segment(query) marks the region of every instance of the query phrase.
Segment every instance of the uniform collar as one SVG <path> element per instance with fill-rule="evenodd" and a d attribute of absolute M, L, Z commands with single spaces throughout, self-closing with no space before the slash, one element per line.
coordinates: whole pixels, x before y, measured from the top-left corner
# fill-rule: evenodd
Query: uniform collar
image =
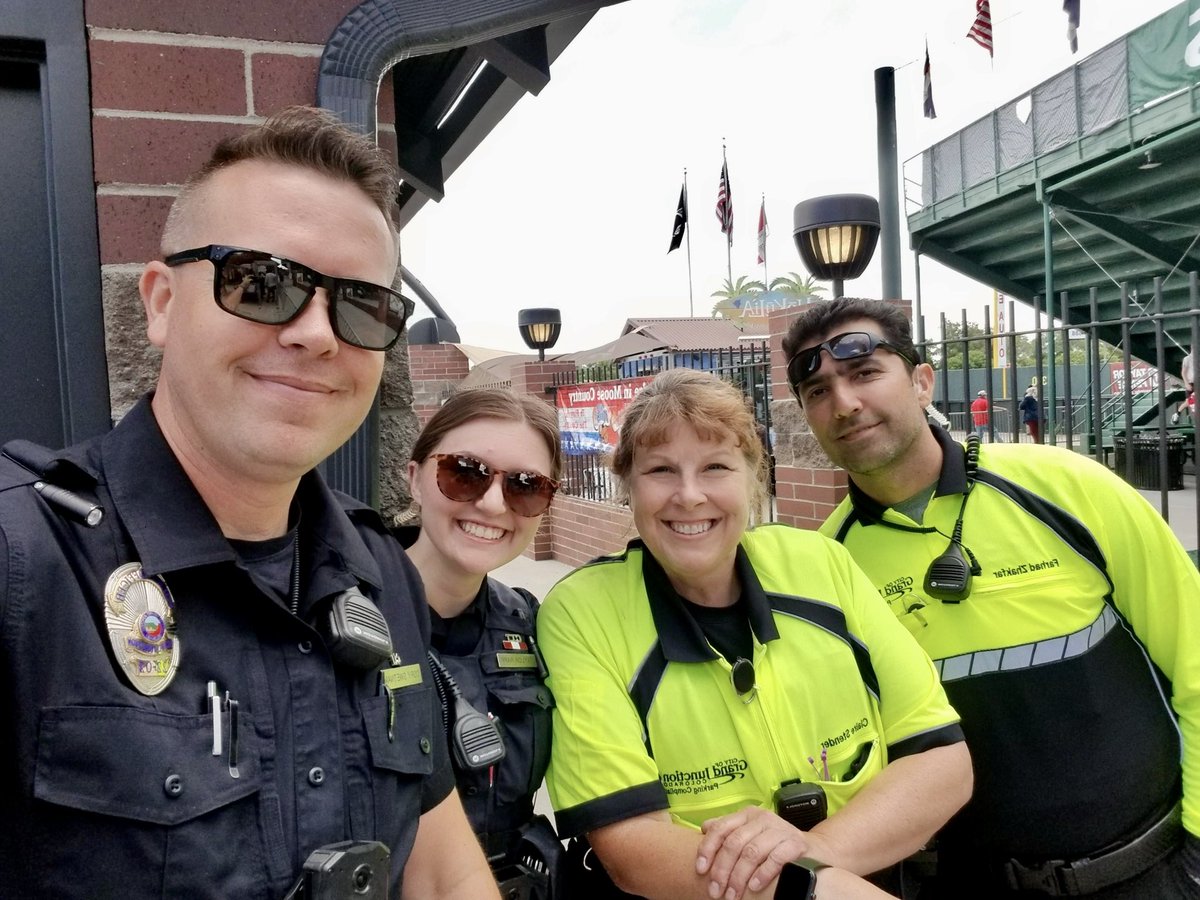
<path fill-rule="evenodd" d="M 471 603 L 455 616 L 444 618 L 430 605 L 429 610 L 431 625 L 431 632 L 436 650 L 446 653 L 451 656 L 465 656 L 477 650 L 484 630 L 485 614 L 489 597 L 489 591 L 485 580 L 480 587 Z"/>
<path fill-rule="evenodd" d="M 943 459 L 938 481 L 934 496 L 938 497 L 964 493 L 967 489 L 965 458 L 962 445 L 955 441 L 947 430 L 940 426 L 930 425 L 930 429 L 941 450 Z M 849 485 L 849 494 L 854 511 L 864 525 L 876 524 L 881 520 L 887 508 L 863 492 L 851 478 Z"/>
<path fill-rule="evenodd" d="M 86 455 L 99 454 L 101 458 L 89 460 L 103 475 L 118 518 L 128 533 L 145 574 L 154 575 L 197 566 L 236 561 L 236 554 L 165 440 L 154 417 L 147 394 Z M 381 582 L 378 565 L 356 532 L 342 504 L 315 470 L 302 477 L 297 495 L 302 511 L 301 538 L 304 555 L 315 565 L 330 561 L 377 588 Z M 63 455 L 70 460 L 72 450 Z"/>
<path fill-rule="evenodd" d="M 702 631 L 688 611 L 684 601 L 674 589 L 662 567 L 639 539 L 629 543 L 628 551 L 640 550 L 642 555 L 642 575 L 657 633 L 666 659 L 673 662 L 703 662 L 717 659 L 718 655 L 709 644 Z M 769 603 L 743 547 L 738 545 L 734 564 L 751 627 L 758 641 L 764 643 L 776 639 L 779 635 L 773 619 Z"/>

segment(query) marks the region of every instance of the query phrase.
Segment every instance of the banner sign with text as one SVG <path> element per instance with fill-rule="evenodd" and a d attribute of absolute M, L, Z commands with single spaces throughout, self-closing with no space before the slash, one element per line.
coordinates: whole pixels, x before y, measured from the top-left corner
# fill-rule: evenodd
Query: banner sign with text
<path fill-rule="evenodd" d="M 1151 393 L 1158 388 L 1158 369 L 1138 360 L 1131 361 L 1130 376 L 1132 393 L 1137 394 Z M 1124 394 L 1125 371 L 1123 364 L 1110 364 L 1110 391 L 1113 396 Z"/>
<path fill-rule="evenodd" d="M 633 379 L 561 386 L 557 390 L 556 401 L 563 451 L 568 455 L 578 455 L 611 452 L 615 449 L 626 407 L 641 390 L 652 381 L 651 376 Z"/>

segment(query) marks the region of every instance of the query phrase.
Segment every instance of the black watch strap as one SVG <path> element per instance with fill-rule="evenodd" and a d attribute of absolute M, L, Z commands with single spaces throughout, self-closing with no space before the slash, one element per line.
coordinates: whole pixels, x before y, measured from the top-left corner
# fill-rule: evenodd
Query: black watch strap
<path fill-rule="evenodd" d="M 774 896 L 775 900 L 816 900 L 816 871 L 828 866 L 813 859 L 803 858 L 787 864 L 783 868 L 777 881 Z"/>

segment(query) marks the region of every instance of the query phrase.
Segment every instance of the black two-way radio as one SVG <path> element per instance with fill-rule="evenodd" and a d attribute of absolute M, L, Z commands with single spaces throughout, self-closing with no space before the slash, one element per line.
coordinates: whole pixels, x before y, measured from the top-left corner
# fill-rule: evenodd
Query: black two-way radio
<path fill-rule="evenodd" d="M 978 562 L 968 547 L 962 543 L 962 531 L 966 504 L 975 483 L 977 469 L 980 440 L 977 434 L 970 434 L 967 439 L 965 456 L 966 464 L 966 486 L 956 521 L 946 550 L 932 561 L 925 575 L 924 589 L 927 594 L 948 603 L 959 603 L 970 595 L 972 578 L 982 572 Z"/>
<path fill-rule="evenodd" d="M 367 671 L 380 667 L 392 657 L 393 646 L 387 621 L 377 606 L 355 586 L 337 595 L 326 614 L 318 618 L 315 624 L 335 661 L 352 668 Z"/>
<path fill-rule="evenodd" d="M 501 761 L 505 755 L 504 741 L 494 720 L 477 710 L 466 699 L 449 671 L 433 651 L 429 651 L 428 657 L 442 704 L 444 719 L 449 718 L 450 702 L 453 701 L 453 723 L 445 722 L 455 760 L 461 768 L 471 770 L 485 769 Z"/>

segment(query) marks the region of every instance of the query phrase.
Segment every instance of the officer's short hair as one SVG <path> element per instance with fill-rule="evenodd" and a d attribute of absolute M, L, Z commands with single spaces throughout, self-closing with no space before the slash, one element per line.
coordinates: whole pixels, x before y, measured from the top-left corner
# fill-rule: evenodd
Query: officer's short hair
<path fill-rule="evenodd" d="M 911 360 L 922 359 L 912 341 L 909 319 L 895 304 L 873 299 L 843 297 L 831 301 L 814 303 L 795 319 L 789 328 L 782 345 L 785 359 L 790 360 L 800 350 L 812 345 L 818 336 L 838 330 L 838 326 L 859 319 L 871 319 L 878 325 L 880 334 L 896 350 L 898 355 L 911 367 Z"/>
<path fill-rule="evenodd" d="M 457 427 L 479 419 L 490 418 L 528 424 L 546 444 L 551 460 L 551 471 L 546 474 L 555 480 L 560 480 L 563 464 L 563 456 L 557 414 L 546 402 L 527 394 L 520 394 L 505 388 L 477 388 L 457 391 L 435 412 L 418 436 L 411 454 L 411 460 L 419 464 L 428 459 L 444 436 Z"/>
<path fill-rule="evenodd" d="M 186 181 L 172 205 L 163 231 L 161 251 L 165 255 L 185 248 L 177 245 L 184 240 L 185 221 L 197 190 L 216 173 L 239 162 L 256 161 L 272 162 L 309 170 L 356 185 L 380 210 L 395 240 L 398 233 L 395 214 L 399 175 L 387 154 L 368 138 L 352 131 L 330 111 L 309 106 L 292 106 L 275 113 L 260 124 L 221 140 L 206 163 Z"/>
<path fill-rule="evenodd" d="M 625 408 L 617 446 L 609 464 L 618 481 L 617 500 L 627 501 L 635 451 L 639 448 L 651 448 L 665 441 L 670 430 L 680 423 L 687 423 L 704 439 L 720 440 L 728 436 L 733 438 L 745 460 L 757 493 L 765 491 L 766 462 L 762 444 L 757 433 L 754 416 L 741 391 L 709 373 L 685 368 L 676 368 L 661 373 Z M 751 498 L 752 503 L 762 499 L 762 494 Z"/>

